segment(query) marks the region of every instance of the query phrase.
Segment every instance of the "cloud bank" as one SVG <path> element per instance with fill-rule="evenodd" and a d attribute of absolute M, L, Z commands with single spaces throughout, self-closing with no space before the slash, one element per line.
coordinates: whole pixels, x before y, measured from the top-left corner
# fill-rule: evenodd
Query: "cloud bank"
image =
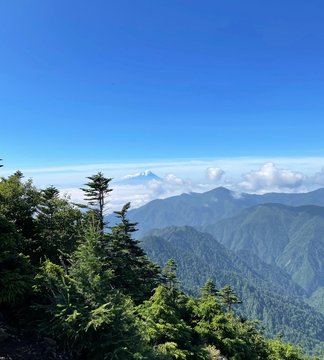
<path fill-rule="evenodd" d="M 243 157 L 239 158 L 228 158 L 193 160 L 180 160 L 152 162 L 95 164 L 68 166 L 52 168 L 21 169 L 26 178 L 32 178 L 36 186 L 43 188 L 50 185 L 56 186 L 63 193 L 69 194 L 73 201 L 82 201 L 83 193 L 79 189 L 86 181 L 86 177 L 99 171 L 104 172 L 105 176 L 114 178 L 112 185 L 113 191 L 110 198 L 109 211 L 120 209 L 128 201 L 132 202 L 132 207 L 138 207 L 152 200 L 192 192 L 203 192 L 219 186 L 224 186 L 239 193 L 244 192 L 256 193 L 277 192 L 300 192 L 313 190 L 324 186 L 324 158 L 318 157 L 302 158 L 262 158 Z M 140 172 L 149 168 L 157 177 L 144 183 L 122 184 L 117 181 L 128 175 Z M 1 175 L 6 176 L 12 173 L 17 169 L 1 168 Z"/>
<path fill-rule="evenodd" d="M 299 188 L 303 183 L 305 176 L 300 172 L 293 171 L 288 169 L 280 169 L 276 167 L 274 163 L 269 162 L 264 164 L 259 170 L 255 171 L 251 171 L 242 175 L 244 180 L 238 183 L 238 187 L 243 190 L 250 192 L 285 191 Z"/>

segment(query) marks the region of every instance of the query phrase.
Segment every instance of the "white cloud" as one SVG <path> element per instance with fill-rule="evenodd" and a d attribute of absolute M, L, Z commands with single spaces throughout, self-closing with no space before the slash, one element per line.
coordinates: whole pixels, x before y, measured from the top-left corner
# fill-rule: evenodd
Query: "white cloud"
<path fill-rule="evenodd" d="M 227 174 L 225 175 L 236 181 L 240 178 L 241 174 L 251 170 L 257 170 L 265 163 L 275 163 L 277 167 L 301 172 L 308 176 L 313 176 L 324 163 L 324 157 L 274 157 L 270 158 L 262 157 L 227 157 L 222 158 L 180 159 L 167 160 L 163 161 L 121 162 L 99 163 L 72 165 L 68 166 L 35 168 L 19 168 L 27 178 L 33 178 L 36 185 L 41 187 L 48 186 L 52 184 L 58 187 L 81 187 L 86 181 L 86 177 L 100 171 L 104 172 L 105 176 L 117 179 L 129 174 L 135 173 L 142 169 L 150 169 L 159 176 L 170 173 L 175 174 L 181 178 L 190 179 L 195 182 L 202 182 L 208 168 L 213 168 L 214 163 Z M 1 170 L 1 176 L 6 176 L 11 174 L 18 169 L 10 168 L 5 165 Z M 222 182 L 226 181 L 225 177 L 222 177 Z"/>
<path fill-rule="evenodd" d="M 113 190 L 108 207 L 110 211 L 120 209 L 126 202 L 130 201 L 133 207 L 138 207 L 154 199 L 177 195 L 182 193 L 207 191 L 216 186 L 224 186 L 234 191 L 243 192 L 256 192 L 261 193 L 273 191 L 296 192 L 313 190 L 324 185 L 324 169 L 317 171 L 324 165 L 324 157 L 297 157 L 293 158 L 285 157 L 264 158 L 258 157 L 234 157 L 230 158 L 180 159 L 152 162 L 145 161 L 140 162 L 88 164 L 57 167 L 21 169 L 26 178 L 32 178 L 36 186 L 43 188 L 50 185 L 54 185 L 62 191 L 71 194 L 72 201 L 82 201 L 83 193 L 79 189 L 87 181 L 86 177 L 99 171 L 103 172 L 107 176 L 115 179 L 112 183 Z M 160 181 L 151 180 L 144 184 L 134 184 L 130 185 L 120 184 L 117 180 L 128 174 L 135 174 L 142 169 L 149 169 L 160 177 Z M 3 166 L 0 170 L 2 176 L 6 176 L 18 169 L 9 169 Z"/>
<path fill-rule="evenodd" d="M 110 213 L 116 210 L 120 210 L 124 204 L 131 201 L 131 206 L 135 208 L 141 206 L 150 201 L 153 200 L 152 194 L 148 193 L 143 185 L 127 185 L 123 186 L 115 186 L 107 199 L 106 208 L 107 213 Z M 61 194 L 66 194 L 70 197 L 73 202 L 78 203 L 85 204 L 83 191 L 78 188 L 72 188 L 61 188 L 60 190 Z"/>
<path fill-rule="evenodd" d="M 202 185 L 194 183 L 192 181 L 183 179 L 169 172 L 162 180 L 153 180 L 139 184 L 123 184 L 115 183 L 113 186 L 113 190 L 110 194 L 107 204 L 107 212 L 110 212 L 121 209 L 124 204 L 131 201 L 131 207 L 134 208 L 141 206 L 154 199 L 162 199 L 168 197 L 196 191 L 197 192 L 201 192 L 211 189 Z M 60 190 L 62 194 L 68 194 L 74 202 L 84 203 L 83 197 L 84 195 L 81 189 L 70 187 L 72 188 L 61 188 Z"/>
<path fill-rule="evenodd" d="M 276 167 L 273 163 L 269 162 L 263 165 L 259 170 L 255 171 L 251 171 L 242 175 L 244 180 L 237 185 L 241 188 L 246 191 L 256 192 L 279 191 L 289 191 L 298 189 L 303 183 L 305 176 L 300 172 L 294 171 L 287 169 L 280 169 Z"/>
<path fill-rule="evenodd" d="M 152 199 L 157 198 L 164 198 L 181 194 L 186 193 L 197 191 L 199 192 L 203 191 L 201 185 L 197 184 L 191 180 L 181 178 L 172 173 L 169 173 L 163 177 L 162 181 L 157 181 L 153 180 L 144 185 L 146 194 L 149 194 Z"/>
<path fill-rule="evenodd" d="M 310 181 L 316 185 L 324 186 L 324 167 L 322 167 L 321 171 L 316 173 L 315 174 L 314 176 L 310 178 Z"/>
<path fill-rule="evenodd" d="M 224 174 L 224 172 L 221 168 L 217 167 L 210 167 L 206 169 L 207 177 L 210 181 L 217 182 L 221 179 Z"/>
<path fill-rule="evenodd" d="M 239 200 L 237 199 L 241 199 L 243 198 L 243 194 L 241 192 L 237 191 L 232 191 L 231 194 L 234 199 Z"/>
<path fill-rule="evenodd" d="M 172 185 L 177 186 L 183 186 L 187 183 L 182 179 L 173 174 L 167 174 L 164 179 L 164 181 L 168 184 L 172 186 Z"/>

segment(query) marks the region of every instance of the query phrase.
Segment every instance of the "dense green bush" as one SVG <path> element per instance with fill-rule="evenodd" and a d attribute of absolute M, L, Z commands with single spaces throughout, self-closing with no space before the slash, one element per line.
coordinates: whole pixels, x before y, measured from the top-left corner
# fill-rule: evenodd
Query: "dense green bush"
<path fill-rule="evenodd" d="M 33 282 L 33 269 L 29 261 L 28 256 L 22 254 L 19 249 L 21 241 L 21 237 L 17 232 L 14 225 L 7 220 L 0 214 L 0 305 L 10 305 L 12 306 L 23 302 L 26 296 L 30 293 Z"/>

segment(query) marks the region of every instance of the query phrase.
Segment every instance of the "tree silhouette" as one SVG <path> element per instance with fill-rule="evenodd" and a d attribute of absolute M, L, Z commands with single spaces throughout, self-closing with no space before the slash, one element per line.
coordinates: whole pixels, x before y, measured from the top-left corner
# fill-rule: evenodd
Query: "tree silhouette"
<path fill-rule="evenodd" d="M 102 172 L 98 172 L 97 174 L 87 177 L 90 181 L 85 184 L 88 188 L 80 188 L 85 194 L 85 199 L 90 206 L 88 207 L 94 211 L 96 220 L 98 221 L 101 235 L 105 234 L 104 233 L 104 226 L 105 228 L 104 215 L 107 195 L 113 190 L 109 188 L 109 184 L 112 178 L 105 178 Z"/>

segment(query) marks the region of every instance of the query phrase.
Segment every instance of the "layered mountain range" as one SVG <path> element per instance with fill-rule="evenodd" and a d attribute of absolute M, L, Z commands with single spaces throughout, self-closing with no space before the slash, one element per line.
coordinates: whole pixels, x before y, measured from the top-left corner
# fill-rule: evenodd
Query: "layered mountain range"
<path fill-rule="evenodd" d="M 178 265 L 178 274 L 184 290 L 195 294 L 208 277 L 213 278 L 219 288 L 228 283 L 232 285 L 244 302 L 237 310 L 247 317 L 261 320 L 266 327 L 269 335 L 277 335 L 280 331 L 287 340 L 304 345 L 310 352 L 324 347 L 324 189 L 302 194 L 271 193 L 260 195 L 233 192 L 225 188 L 217 188 L 205 193 L 191 193 L 160 200 L 155 200 L 142 207 L 129 212 L 129 220 L 137 222 L 143 247 L 151 259 L 163 266 L 169 257 L 175 259 Z"/>
<path fill-rule="evenodd" d="M 241 210 L 260 204 L 275 203 L 294 207 L 308 205 L 324 206 L 324 188 L 312 192 L 295 194 L 279 193 L 271 193 L 260 195 L 234 192 L 223 187 L 220 187 L 204 193 L 187 193 L 165 199 L 156 199 L 141 207 L 133 210 L 129 212 L 130 219 L 139 222 L 139 235 L 143 235 L 146 231 L 156 228 L 161 228 L 174 225 L 178 226 L 187 225 L 195 227 L 204 225 L 213 224 L 219 221 L 239 214 Z"/>

